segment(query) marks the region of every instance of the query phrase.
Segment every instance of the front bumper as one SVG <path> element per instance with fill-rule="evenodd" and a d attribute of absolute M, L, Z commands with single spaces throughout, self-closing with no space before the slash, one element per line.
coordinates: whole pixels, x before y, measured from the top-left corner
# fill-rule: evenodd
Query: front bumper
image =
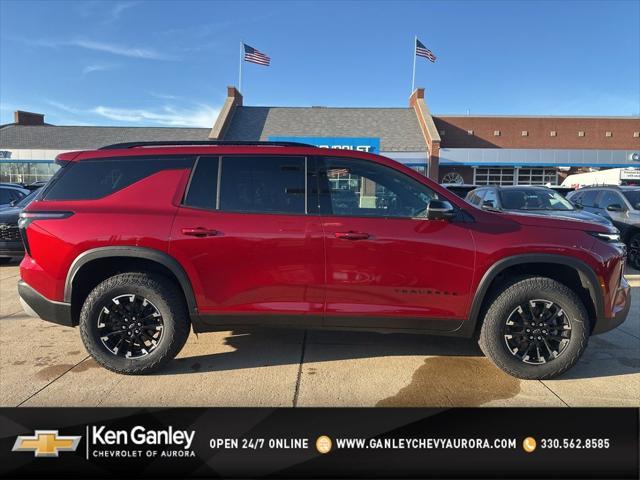
<path fill-rule="evenodd" d="M 618 327 L 620 325 L 625 321 L 629 313 L 631 305 L 631 288 L 626 279 L 622 276 L 620 284 L 616 292 L 613 308 L 614 313 L 612 318 L 600 318 L 596 320 L 592 333 L 594 335 L 606 332 Z"/>
<path fill-rule="evenodd" d="M 24 255 L 24 249 L 23 245 L 21 241 L 0 241 L 0 257 L 19 257 Z"/>
<path fill-rule="evenodd" d="M 27 284 L 22 279 L 18 283 L 18 291 L 21 304 L 26 313 L 32 316 L 38 317 L 44 320 L 66 326 L 73 326 L 70 303 L 58 302 L 50 300 L 43 296 Z"/>

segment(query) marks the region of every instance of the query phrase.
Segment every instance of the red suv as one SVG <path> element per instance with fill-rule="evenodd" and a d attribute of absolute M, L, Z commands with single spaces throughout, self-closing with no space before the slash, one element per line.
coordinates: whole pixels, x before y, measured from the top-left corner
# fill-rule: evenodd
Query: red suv
<path fill-rule="evenodd" d="M 62 168 L 21 215 L 20 229 L 27 253 L 21 264 L 20 296 L 27 312 L 66 326 L 78 326 L 87 351 L 104 367 L 125 374 L 147 373 L 162 367 L 180 351 L 190 333 L 259 325 L 420 333 L 470 337 L 478 335 L 482 350 L 498 367 L 519 378 L 542 379 L 559 375 L 575 364 L 585 349 L 590 335 L 613 329 L 624 321 L 630 308 L 630 288 L 623 276 L 625 250 L 614 227 L 599 224 L 514 213 L 480 211 L 420 174 L 387 158 L 362 152 L 322 149 L 294 143 L 149 142 L 113 145 L 96 150 L 61 154 L 57 159 Z"/>

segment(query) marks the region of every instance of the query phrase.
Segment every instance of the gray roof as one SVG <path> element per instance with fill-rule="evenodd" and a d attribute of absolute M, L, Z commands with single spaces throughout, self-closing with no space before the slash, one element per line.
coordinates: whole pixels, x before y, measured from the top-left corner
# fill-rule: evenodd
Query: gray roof
<path fill-rule="evenodd" d="M 0 127 L 0 148 L 32 149 L 73 150 L 93 149 L 115 143 L 141 141 L 201 140 L 207 140 L 210 130 L 209 128 L 141 127 L 105 127 L 83 126 L 28 126 L 11 124 Z"/>
<path fill-rule="evenodd" d="M 337 137 L 379 137 L 381 142 L 381 151 L 426 151 L 426 144 L 420 129 L 415 111 L 410 108 L 337 108 L 315 107 L 246 107 L 236 107 L 228 129 L 224 135 L 224 140 L 268 140 L 270 136 Z"/>

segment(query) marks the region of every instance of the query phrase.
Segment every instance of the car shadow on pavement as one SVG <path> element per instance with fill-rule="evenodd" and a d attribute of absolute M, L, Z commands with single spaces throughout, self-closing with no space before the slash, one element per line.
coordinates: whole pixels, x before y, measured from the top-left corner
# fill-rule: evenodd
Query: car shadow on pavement
<path fill-rule="evenodd" d="M 177 358 L 165 369 L 155 375 L 169 375 L 231 370 L 291 364 L 298 364 L 302 361 L 325 362 L 364 358 L 399 356 L 425 356 L 472 357 L 483 356 L 475 340 L 421 335 L 393 334 L 381 334 L 366 332 L 354 332 L 275 329 L 253 329 L 251 330 L 236 330 L 224 340 L 224 345 L 235 350 Z"/>
<path fill-rule="evenodd" d="M 155 374 L 161 376 L 224 371 L 306 363 L 328 362 L 366 358 L 408 356 L 441 357 L 445 363 L 452 358 L 484 356 L 475 340 L 424 335 L 384 334 L 365 332 L 310 330 L 309 331 L 284 329 L 273 329 L 234 330 L 223 342 L 224 346 L 234 350 L 184 356 L 173 361 L 163 370 Z M 569 380 L 620 376 L 637 373 L 640 369 L 640 355 L 632 348 L 620 350 L 618 345 L 605 335 L 592 338 L 583 357 L 573 369 L 559 377 L 558 380 Z M 198 338 L 203 342 L 197 350 L 204 351 L 210 346 L 214 349 L 214 344 L 207 342 L 206 333 Z"/>

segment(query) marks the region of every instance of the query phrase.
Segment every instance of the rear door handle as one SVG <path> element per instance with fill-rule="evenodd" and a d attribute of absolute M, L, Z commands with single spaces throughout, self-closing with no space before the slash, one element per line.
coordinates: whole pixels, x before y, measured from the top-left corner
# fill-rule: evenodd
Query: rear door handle
<path fill-rule="evenodd" d="M 370 234 L 363 232 L 348 231 L 350 232 L 337 232 L 333 235 L 339 239 L 354 240 L 364 240 L 370 238 Z"/>
<path fill-rule="evenodd" d="M 219 234 L 218 230 L 213 229 L 209 229 L 202 227 L 186 227 L 181 230 L 182 234 L 190 236 L 201 237 L 215 236 Z"/>

